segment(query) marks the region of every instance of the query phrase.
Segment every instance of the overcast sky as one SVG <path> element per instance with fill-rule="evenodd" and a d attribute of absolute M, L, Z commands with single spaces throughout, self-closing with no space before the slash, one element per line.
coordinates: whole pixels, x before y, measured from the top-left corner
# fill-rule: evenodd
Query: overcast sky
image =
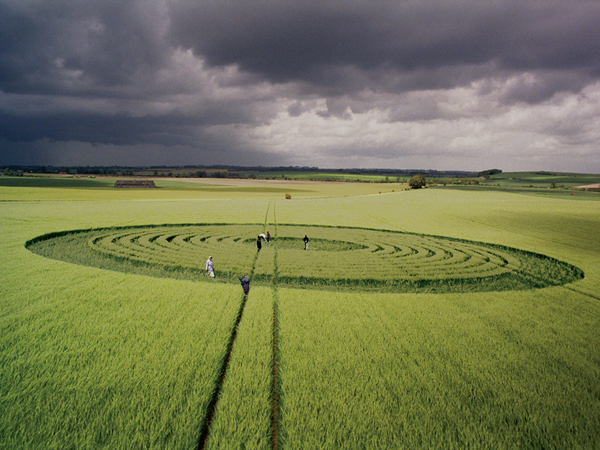
<path fill-rule="evenodd" d="M 600 1 L 562 0 L 390 0 L 257 0 L 0 0 L 0 164 L 52 165 L 165 165 L 218 164 L 473 170 L 497 168 L 507 171 L 542 170 L 600 173 Z"/>

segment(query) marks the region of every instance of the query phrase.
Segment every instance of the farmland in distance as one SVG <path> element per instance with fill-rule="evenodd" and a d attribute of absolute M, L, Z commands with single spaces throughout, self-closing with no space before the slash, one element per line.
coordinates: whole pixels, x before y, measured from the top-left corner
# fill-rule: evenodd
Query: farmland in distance
<path fill-rule="evenodd" d="M 600 295 L 600 200 L 570 198 L 542 198 L 508 192 L 433 189 L 312 198 L 307 191 L 326 192 L 327 187 L 307 184 L 304 197 L 287 200 L 254 192 L 193 196 L 188 191 L 161 189 L 154 200 L 148 191 L 122 200 L 80 189 L 75 203 L 64 190 L 36 192 L 19 199 L 19 187 L 10 186 L 10 202 L 0 202 L 3 255 L 0 288 L 0 447 L 5 448 L 197 448 L 206 428 L 205 448 L 223 448 L 225 442 L 235 448 L 441 448 L 593 448 L 600 433 Z M 359 247 L 395 234 L 444 237 L 443 243 L 467 241 L 544 256 L 581 270 L 581 275 L 559 285 L 473 292 L 371 292 L 359 287 L 338 289 L 288 285 L 285 278 L 298 273 L 285 253 L 299 251 L 314 274 L 330 262 L 328 251 L 339 255 L 363 252 L 357 273 L 385 271 L 386 260 L 374 253 Z M 190 255 L 201 270 L 210 250 L 218 277 L 211 281 L 200 270 L 197 277 L 160 277 L 154 272 L 119 271 L 41 256 L 26 248 L 27 242 L 48 234 L 87 230 L 129 229 L 184 224 L 225 224 L 239 229 L 240 251 L 224 254 L 200 247 Z M 237 280 L 243 270 L 255 280 L 246 304 Z M 269 229 L 275 240 L 258 254 L 254 245 L 255 235 Z M 297 250 L 288 238 L 310 236 L 309 250 Z M 369 233 L 366 239 L 347 238 L 348 231 Z M 348 250 L 333 247 L 336 240 L 356 245 Z M 242 311 L 236 335 L 232 341 L 232 330 Z M 319 251 L 319 238 L 330 247 Z"/>

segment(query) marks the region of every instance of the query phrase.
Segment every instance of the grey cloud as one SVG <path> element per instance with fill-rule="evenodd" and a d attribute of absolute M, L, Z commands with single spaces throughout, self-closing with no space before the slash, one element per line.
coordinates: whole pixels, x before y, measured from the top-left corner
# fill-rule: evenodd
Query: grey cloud
<path fill-rule="evenodd" d="M 511 1 L 473 2 L 397 2 L 393 3 L 349 2 L 336 8 L 327 2 L 243 2 L 197 2 L 177 3 L 172 10 L 172 39 L 179 45 L 192 49 L 213 65 L 237 64 L 243 70 L 260 74 L 271 82 L 304 81 L 318 87 L 343 81 L 343 67 L 350 66 L 365 71 L 390 70 L 409 75 L 415 72 L 442 71 L 446 68 L 471 67 L 494 63 L 501 69 L 513 71 L 573 68 L 598 76 L 600 72 L 600 5 L 596 2 L 523 2 Z M 372 85 L 374 77 L 368 77 L 357 89 L 380 87 Z M 423 87 L 438 88 L 436 80 L 424 80 Z M 453 75 L 455 84 L 473 81 Z"/>
<path fill-rule="evenodd" d="M 576 70 L 574 71 L 560 70 L 562 71 L 539 71 L 520 74 L 507 83 L 506 89 L 502 92 L 501 99 L 502 103 L 511 104 L 517 102 L 523 102 L 531 104 L 538 104 L 549 99 L 558 92 L 569 92 L 576 93 L 582 90 L 586 85 L 590 84 L 595 80 L 589 75 Z"/>
<path fill-rule="evenodd" d="M 166 16 L 156 2 L 129 1 L 123 2 L 112 0 L 100 2 L 90 2 L 82 0 L 68 3 L 44 2 L 29 7 L 26 1 L 19 8 L 0 3 L 0 87 L 4 92 L 30 93 L 34 92 L 99 95 L 102 88 L 128 83 L 133 75 L 142 70 L 155 71 L 166 64 L 170 51 L 163 38 Z"/>
<path fill-rule="evenodd" d="M 287 108 L 288 114 L 292 117 L 298 117 L 303 114 L 314 109 L 315 107 L 315 102 L 311 101 L 305 101 L 297 100 Z"/>
<path fill-rule="evenodd" d="M 235 159 L 250 151 L 257 160 L 261 151 L 272 151 L 271 161 L 285 162 L 286 145 L 308 138 L 315 161 L 332 161 L 344 154 L 358 158 L 365 152 L 373 153 L 369 160 L 397 158 L 398 154 L 421 155 L 431 146 L 443 146 L 448 121 L 465 118 L 486 122 L 515 108 L 526 110 L 571 94 L 574 99 L 587 89 L 593 91 L 587 101 L 595 107 L 600 76 L 600 5 L 599 1 L 423 0 L 325 2 L 321 0 L 130 0 L 0 0 L 0 139 L 3 143 L 76 142 L 111 146 L 153 146 L 155 159 L 158 147 L 188 149 L 219 149 L 221 160 Z M 578 125 L 568 121 L 561 127 L 539 122 L 531 132 L 540 134 L 540 139 L 561 134 L 571 144 L 592 146 L 597 113 L 591 113 Z M 389 125 L 386 137 L 378 142 L 378 124 Z M 438 140 L 424 142 L 423 135 L 441 130 Z M 395 133 L 414 135 L 415 140 L 399 142 Z M 343 119 L 347 133 L 336 133 L 337 119 Z M 55 145 L 39 145 L 43 151 L 58 151 Z M 491 129 L 485 132 L 497 138 L 503 130 Z M 481 138 L 476 130 L 468 133 L 473 142 Z M 319 135 L 333 139 L 322 144 Z M 508 120 L 504 127 L 519 128 Z M 427 132 L 418 128 L 427 122 Z"/>
<path fill-rule="evenodd" d="M 317 115 L 324 118 L 335 117 L 344 120 L 351 120 L 351 109 L 347 102 L 345 101 L 333 98 L 328 98 L 326 101 L 326 108 L 323 110 L 317 111 Z"/>
<path fill-rule="evenodd" d="M 29 116 L 23 117 L 4 114 L 0 114 L 0 136 L 9 141 L 15 141 L 32 142 L 46 138 L 52 141 L 72 141 L 91 142 L 101 144 L 130 145 L 141 142 L 154 142 L 166 145 L 182 144 L 180 136 L 172 131 L 183 129 L 192 125 L 189 119 L 176 115 L 157 117 L 143 117 L 135 118 L 120 114 L 113 115 L 84 114 L 76 112 L 70 113 L 58 113 L 46 116 Z"/>
<path fill-rule="evenodd" d="M 437 101 L 433 98 L 427 98 L 417 102 L 412 102 L 408 104 L 400 104 L 390 109 L 389 120 L 393 122 L 395 121 L 410 122 L 424 120 L 431 120 L 439 118 L 443 116 L 443 114 L 440 110 Z"/>
<path fill-rule="evenodd" d="M 204 128 L 232 123 L 243 124 L 255 124 L 255 118 L 251 108 L 246 110 L 239 104 L 236 109 L 216 106 L 202 111 L 197 111 L 192 115 L 184 115 L 178 111 L 160 115 L 132 116 L 124 113 L 110 114 L 100 114 L 92 112 L 72 111 L 68 112 L 60 111 L 51 114 L 37 115 L 17 115 L 0 112 L 0 137 L 10 141 L 20 141 L 31 142 L 45 138 L 55 141 L 75 141 L 122 145 L 132 145 L 138 143 L 155 143 L 163 145 L 192 145 L 198 142 L 199 136 Z"/>

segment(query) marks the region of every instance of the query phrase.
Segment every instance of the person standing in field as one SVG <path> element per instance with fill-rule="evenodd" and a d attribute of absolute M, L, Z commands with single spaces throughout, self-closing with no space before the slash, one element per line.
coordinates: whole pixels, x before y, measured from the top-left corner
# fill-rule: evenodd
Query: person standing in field
<path fill-rule="evenodd" d="M 270 241 L 270 235 L 269 231 L 267 231 L 266 238 L 267 243 L 271 242 Z"/>
<path fill-rule="evenodd" d="M 213 278 L 215 277 L 214 272 L 214 268 L 212 258 L 212 256 L 209 256 L 208 260 L 206 262 L 206 269 L 207 275 Z"/>
<path fill-rule="evenodd" d="M 309 238 L 307 236 L 306 234 L 303 240 L 305 245 L 305 250 L 309 249 L 308 248 L 308 246 Z"/>
<path fill-rule="evenodd" d="M 242 287 L 245 295 L 245 298 L 247 298 L 249 291 L 249 287 L 250 281 L 246 274 L 244 274 L 243 277 L 239 278 Z"/>
<path fill-rule="evenodd" d="M 262 247 L 262 243 L 261 238 L 262 237 L 258 236 L 257 241 L 257 248 L 258 250 L 256 251 L 260 252 Z"/>

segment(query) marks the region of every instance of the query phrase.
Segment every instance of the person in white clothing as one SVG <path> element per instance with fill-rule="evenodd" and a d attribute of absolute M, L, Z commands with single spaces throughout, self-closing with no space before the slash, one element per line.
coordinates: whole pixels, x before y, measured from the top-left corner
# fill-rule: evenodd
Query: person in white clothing
<path fill-rule="evenodd" d="M 207 275 L 208 275 L 212 278 L 216 277 L 215 276 L 214 273 L 214 269 L 213 265 L 212 256 L 209 256 L 208 260 L 206 262 L 206 269 Z"/>

